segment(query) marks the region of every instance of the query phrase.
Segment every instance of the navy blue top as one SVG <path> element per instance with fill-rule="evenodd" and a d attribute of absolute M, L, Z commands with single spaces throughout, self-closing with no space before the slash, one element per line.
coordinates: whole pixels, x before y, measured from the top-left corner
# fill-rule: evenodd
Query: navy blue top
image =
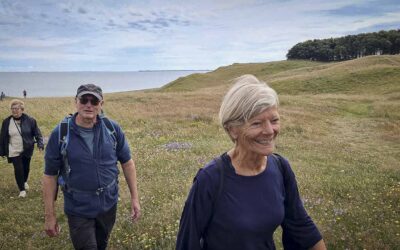
<path fill-rule="evenodd" d="M 298 190 L 294 174 L 287 160 L 282 158 L 283 167 L 285 171 L 281 171 L 276 160 L 272 157 L 268 157 L 266 169 L 260 174 L 253 176 L 243 176 L 236 174 L 235 170 L 228 155 L 224 153 L 222 157 L 224 171 L 223 189 L 216 203 L 212 216 L 213 201 L 219 190 L 220 178 L 220 173 L 217 169 L 215 159 L 198 172 L 195 178 L 182 214 L 177 240 L 176 250 L 193 250 L 202 249 L 200 245 L 200 239 L 204 240 L 204 249 L 225 249 L 236 250 L 275 249 L 273 233 L 280 224 L 283 230 L 283 242 L 285 249 L 308 249 L 322 239 L 317 228 L 304 209 Z"/>
<path fill-rule="evenodd" d="M 69 141 L 67 145 L 67 156 L 71 171 L 68 180 L 68 186 L 69 188 L 88 192 L 64 192 L 64 210 L 66 214 L 89 218 L 94 218 L 99 214 L 107 211 L 113 207 L 117 202 L 118 198 L 118 185 L 113 185 L 98 194 L 95 193 L 97 189 L 106 187 L 116 181 L 119 171 L 117 165 L 117 161 L 124 163 L 131 159 L 130 150 L 126 139 L 119 125 L 115 122 L 110 120 L 115 128 L 117 143 L 117 147 L 114 149 L 114 141 L 102 119 L 98 117 L 93 129 L 94 136 L 93 141 L 93 151 L 92 153 L 81 134 L 77 124 L 75 123 L 76 113 L 71 119 L 69 133 Z M 63 165 L 63 161 L 60 149 L 59 134 L 60 124 L 51 133 L 46 149 L 45 158 L 45 167 L 44 174 L 49 175 L 58 175 L 60 169 Z"/>

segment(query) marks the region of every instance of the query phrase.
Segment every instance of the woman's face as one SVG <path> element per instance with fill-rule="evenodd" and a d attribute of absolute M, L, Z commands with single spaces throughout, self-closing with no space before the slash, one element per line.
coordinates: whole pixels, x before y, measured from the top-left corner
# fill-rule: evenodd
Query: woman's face
<path fill-rule="evenodd" d="M 277 107 L 271 107 L 251 119 L 243 125 L 239 127 L 235 127 L 231 129 L 231 135 L 236 141 L 236 148 L 241 151 L 265 156 L 270 154 L 273 152 L 275 145 L 275 140 L 280 130 L 280 119 Z"/>
<path fill-rule="evenodd" d="M 18 118 L 21 117 L 21 116 L 23 112 L 23 111 L 19 104 L 14 104 L 16 105 L 12 105 L 11 109 L 12 115 L 14 118 Z"/>

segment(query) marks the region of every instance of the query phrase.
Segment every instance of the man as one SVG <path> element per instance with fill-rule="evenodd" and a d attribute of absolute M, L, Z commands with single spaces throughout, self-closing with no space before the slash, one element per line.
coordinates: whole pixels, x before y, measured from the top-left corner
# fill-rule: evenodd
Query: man
<path fill-rule="evenodd" d="M 64 211 L 68 218 L 70 237 L 75 249 L 105 249 L 113 226 L 115 222 L 118 197 L 118 172 L 117 161 L 119 161 L 129 188 L 131 197 L 131 218 L 134 223 L 140 216 L 140 208 L 137 188 L 136 169 L 130 154 L 129 146 L 120 126 L 115 122 L 101 116 L 101 112 L 104 102 L 101 88 L 93 84 L 88 84 L 79 86 L 75 100 L 77 112 L 71 118 L 67 120 L 68 128 L 65 160 L 60 150 L 60 124 L 54 129 L 49 139 L 45 156 L 45 167 L 43 179 L 43 191 L 45 210 L 45 232 L 52 237 L 57 236 L 60 232 L 60 228 L 57 222 L 54 202 L 57 190 L 57 176 L 62 172 L 62 184 L 64 196 Z M 115 134 L 111 134 L 105 120 L 112 123 Z"/>

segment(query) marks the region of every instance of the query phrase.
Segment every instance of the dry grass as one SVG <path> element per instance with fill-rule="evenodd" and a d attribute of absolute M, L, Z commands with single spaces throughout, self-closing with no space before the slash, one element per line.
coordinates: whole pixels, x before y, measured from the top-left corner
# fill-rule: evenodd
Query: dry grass
<path fill-rule="evenodd" d="M 289 159 L 295 172 L 306 208 L 321 230 L 329 249 L 396 249 L 400 244 L 400 212 L 399 208 L 400 198 L 400 91 L 392 90 L 389 94 L 354 93 L 350 94 L 342 93 L 314 94 L 300 93 L 292 94 L 284 93 L 280 95 L 281 103 L 282 131 L 278 141 L 277 151 Z M 215 156 L 229 149 L 232 145 L 217 121 L 217 114 L 221 99 L 229 85 L 220 85 L 215 87 L 199 88 L 190 92 L 157 90 L 131 92 L 106 95 L 105 113 L 121 124 L 129 141 L 138 170 L 138 180 L 143 216 L 138 224 L 132 225 L 127 218 L 129 211 L 128 191 L 125 182 L 121 179 L 121 198 L 118 208 L 118 217 L 110 242 L 110 249 L 173 249 L 181 211 L 193 178 L 198 169 Z M 43 233 L 43 208 L 40 189 L 40 180 L 43 170 L 43 154 L 35 152 L 32 163 L 31 188 L 26 199 L 19 199 L 11 165 L 4 160 L 0 161 L 0 249 L 71 249 L 65 218 L 62 212 L 62 198 L 58 202 L 58 214 L 63 230 L 62 236 L 54 239 L 47 238 Z M 27 113 L 35 116 L 46 137 L 62 117 L 74 110 L 73 98 L 26 99 Z M 0 102 L 0 117 L 5 117 L 9 112 L 6 102 Z"/>

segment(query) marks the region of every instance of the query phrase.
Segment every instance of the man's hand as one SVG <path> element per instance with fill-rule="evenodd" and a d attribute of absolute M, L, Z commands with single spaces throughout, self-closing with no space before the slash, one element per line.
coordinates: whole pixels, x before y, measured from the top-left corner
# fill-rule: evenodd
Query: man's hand
<path fill-rule="evenodd" d="M 138 200 L 132 200 L 131 205 L 132 208 L 131 215 L 132 222 L 135 223 L 140 218 L 141 212 L 140 205 Z"/>
<path fill-rule="evenodd" d="M 57 221 L 56 217 L 53 215 L 46 215 L 45 218 L 45 231 L 48 236 L 53 237 L 57 236 L 60 234 L 61 228 L 58 224 Z"/>
<path fill-rule="evenodd" d="M 54 198 L 56 194 L 57 190 L 57 176 L 54 176 L 44 175 L 42 179 L 43 196 L 45 212 L 45 231 L 48 236 L 52 237 L 57 236 L 60 232 L 60 228 L 57 222 L 57 220 L 55 214 L 56 214 L 54 206 Z"/>
<path fill-rule="evenodd" d="M 140 214 L 140 210 L 139 197 L 137 187 L 136 168 L 134 163 L 132 159 L 130 159 L 130 160 L 122 164 L 121 165 L 123 172 L 129 188 L 131 197 L 131 216 L 132 222 L 136 222 L 139 218 L 141 213 Z"/>

